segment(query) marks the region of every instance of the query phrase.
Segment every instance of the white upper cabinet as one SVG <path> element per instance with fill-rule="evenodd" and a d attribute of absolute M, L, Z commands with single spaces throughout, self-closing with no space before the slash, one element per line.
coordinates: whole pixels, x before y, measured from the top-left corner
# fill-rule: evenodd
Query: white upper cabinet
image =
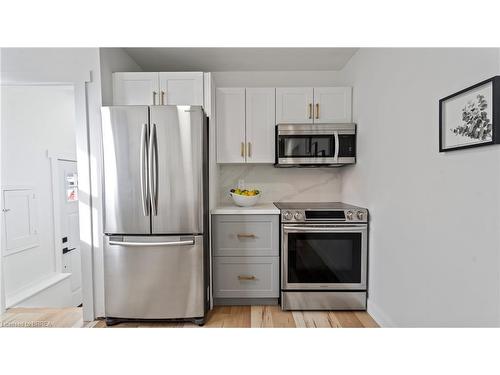
<path fill-rule="evenodd" d="M 285 88 L 276 88 L 276 124 L 309 123 L 313 123 L 313 88 L 303 87 L 298 88 L 290 87 Z"/>
<path fill-rule="evenodd" d="M 275 126 L 276 122 L 275 115 L 275 88 L 246 88 L 246 140 L 247 144 L 246 151 L 246 163 L 274 163 L 275 159 Z"/>
<path fill-rule="evenodd" d="M 314 123 L 351 123 L 351 106 L 352 87 L 321 87 L 319 88 L 314 88 Z"/>
<path fill-rule="evenodd" d="M 113 74 L 113 105 L 154 105 L 159 104 L 159 77 L 157 72 L 117 72 Z"/>
<path fill-rule="evenodd" d="M 160 72 L 159 75 L 160 97 L 159 105 L 203 105 L 203 72 Z"/>
<path fill-rule="evenodd" d="M 217 163 L 244 163 L 246 151 L 245 128 L 245 88 L 217 88 L 216 93 L 216 112 L 217 126 L 216 130 L 217 136 Z"/>
<path fill-rule="evenodd" d="M 203 105 L 203 72 L 117 72 L 113 74 L 113 105 Z"/>

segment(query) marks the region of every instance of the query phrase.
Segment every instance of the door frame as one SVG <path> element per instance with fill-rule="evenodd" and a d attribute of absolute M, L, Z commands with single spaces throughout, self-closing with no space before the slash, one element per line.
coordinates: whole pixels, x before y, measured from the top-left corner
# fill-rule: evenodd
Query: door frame
<path fill-rule="evenodd" d="M 54 153 L 47 149 L 47 155 L 50 161 L 51 169 L 52 193 L 52 202 L 54 226 L 53 237 L 54 235 L 54 245 L 56 249 L 55 254 L 55 266 L 56 272 L 62 272 L 62 253 L 57 250 L 57 246 L 60 242 L 61 237 L 61 232 L 60 197 L 62 192 L 60 190 L 60 182 L 58 179 L 58 161 L 66 161 L 73 162 L 78 163 L 74 156 L 68 154 Z"/>
<path fill-rule="evenodd" d="M 91 141 L 89 135 L 91 130 L 89 118 L 89 85 L 96 83 L 93 79 L 91 70 L 84 73 L 69 77 L 64 74 L 61 78 L 58 73 L 42 75 L 30 73 L 13 73 L 5 72 L 6 79 L 2 79 L 0 86 L 70 86 L 74 87 L 75 115 L 76 157 L 79 180 L 79 207 L 80 243 L 82 267 L 82 285 L 83 321 L 91 321 L 95 319 L 94 298 L 94 280 L 93 269 L 94 239 L 96 238 L 94 220 L 93 216 L 98 215 L 100 207 L 94 207 L 92 187 L 95 182 L 91 180 L 91 168 L 92 164 L 90 147 Z M 3 262 L 2 256 L 0 256 L 0 314 L 5 312 L 5 296 Z M 0 227 L 3 227 L 3 215 L 0 215 Z"/>

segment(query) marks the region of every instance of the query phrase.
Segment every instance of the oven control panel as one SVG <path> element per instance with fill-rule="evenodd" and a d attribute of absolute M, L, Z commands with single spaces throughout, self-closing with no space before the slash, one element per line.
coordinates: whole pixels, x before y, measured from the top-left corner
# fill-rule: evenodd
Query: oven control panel
<path fill-rule="evenodd" d="M 281 216 L 282 222 L 315 222 L 319 221 L 324 222 L 360 222 L 364 223 L 368 221 L 368 211 L 365 209 L 333 210 L 306 210 L 286 209 L 281 211 Z"/>

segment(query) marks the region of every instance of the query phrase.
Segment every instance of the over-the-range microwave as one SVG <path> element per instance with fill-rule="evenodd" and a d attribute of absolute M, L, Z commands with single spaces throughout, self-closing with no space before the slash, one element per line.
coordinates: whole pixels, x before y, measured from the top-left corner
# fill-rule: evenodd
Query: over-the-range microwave
<path fill-rule="evenodd" d="M 356 124 L 350 123 L 345 124 L 278 124 L 276 127 L 276 156 L 275 167 L 336 167 L 348 164 L 354 164 L 356 161 Z"/>

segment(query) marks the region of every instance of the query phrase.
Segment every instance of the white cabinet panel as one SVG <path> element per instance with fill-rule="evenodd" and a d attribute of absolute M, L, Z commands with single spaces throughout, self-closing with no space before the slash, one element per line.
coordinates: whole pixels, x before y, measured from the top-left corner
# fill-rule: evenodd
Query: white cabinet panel
<path fill-rule="evenodd" d="M 158 104 L 167 105 L 203 105 L 203 72 L 159 72 L 160 96 L 160 100 Z"/>
<path fill-rule="evenodd" d="M 217 163 L 245 163 L 245 88 L 217 88 L 216 93 L 217 143 Z"/>
<path fill-rule="evenodd" d="M 247 144 L 246 155 L 246 163 L 274 163 L 275 159 L 275 126 L 276 122 L 275 115 L 275 88 L 246 88 L 246 140 Z"/>
<path fill-rule="evenodd" d="M 113 74 L 113 105 L 154 105 L 159 104 L 159 80 L 157 72 L 117 72 Z"/>
<path fill-rule="evenodd" d="M 296 123 L 313 123 L 313 88 L 306 87 L 295 88 L 292 87 L 288 88 L 276 88 L 276 123 L 278 124 L 289 123 L 287 124 Z"/>
<path fill-rule="evenodd" d="M 314 123 L 351 123 L 351 101 L 352 91 L 351 87 L 322 87 L 318 88 L 314 88 Z"/>
<path fill-rule="evenodd" d="M 39 244 L 37 229 L 37 217 L 35 195 L 32 189 L 17 189 L 15 190 L 3 190 L 3 197 L 4 226 L 5 244 L 5 250 L 4 255 L 38 246 Z"/>

